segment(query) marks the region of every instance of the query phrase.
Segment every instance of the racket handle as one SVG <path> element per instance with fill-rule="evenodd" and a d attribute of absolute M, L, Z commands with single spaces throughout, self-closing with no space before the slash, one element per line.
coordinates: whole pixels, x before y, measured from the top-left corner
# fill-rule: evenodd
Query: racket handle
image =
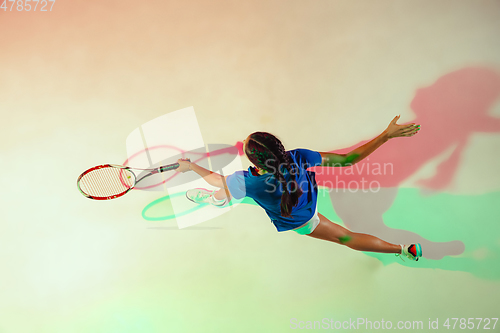
<path fill-rule="evenodd" d="M 158 172 L 162 172 L 170 170 L 177 169 L 179 167 L 179 163 L 175 163 L 171 164 L 168 165 L 164 166 L 163 166 L 158 169 L 160 171 Z"/>

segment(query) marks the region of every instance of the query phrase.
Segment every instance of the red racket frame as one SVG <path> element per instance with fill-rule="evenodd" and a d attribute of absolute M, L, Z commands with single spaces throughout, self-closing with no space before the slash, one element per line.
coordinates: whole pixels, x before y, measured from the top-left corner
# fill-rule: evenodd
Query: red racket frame
<path fill-rule="evenodd" d="M 136 183 L 149 176 L 166 171 L 175 169 L 179 167 L 179 163 L 173 163 L 159 168 L 151 169 L 136 169 L 139 170 L 151 170 L 151 172 L 137 181 L 136 176 L 131 170 L 137 168 L 132 168 L 119 165 L 108 164 L 100 165 L 94 167 L 87 170 L 80 175 L 77 180 L 77 186 L 80 192 L 86 197 L 95 200 L 107 200 L 114 199 L 120 197 L 124 195 L 132 189 L 134 188 Z M 134 181 L 132 186 L 126 190 L 118 194 L 113 195 L 105 197 L 97 197 L 89 195 L 83 192 L 80 186 L 80 181 L 82 177 L 91 172 L 97 169 L 105 168 L 109 168 L 109 167 L 122 169 L 130 172 L 134 177 Z M 128 186 L 128 185 L 122 182 L 123 185 Z"/>

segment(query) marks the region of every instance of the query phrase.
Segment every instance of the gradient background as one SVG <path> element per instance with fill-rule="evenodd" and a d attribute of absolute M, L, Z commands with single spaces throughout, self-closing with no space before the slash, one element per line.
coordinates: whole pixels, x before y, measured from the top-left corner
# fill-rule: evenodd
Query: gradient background
<path fill-rule="evenodd" d="M 499 158 L 500 137 L 495 127 L 468 133 L 450 185 L 424 191 L 418 181 L 436 173 L 436 159 L 421 161 L 417 173 L 399 183 L 398 195 L 387 219 L 402 221 L 403 228 L 417 228 L 420 222 L 443 227 L 438 231 L 427 229 L 428 237 L 460 239 L 446 234 L 456 228 L 465 236 L 466 251 L 454 260 L 467 260 L 467 264 L 441 265 L 439 260 L 404 263 L 388 254 L 383 259 L 290 232 L 277 233 L 264 211 L 252 205 L 240 205 L 233 211 L 193 228 L 178 230 L 172 220 L 158 226 L 141 218 L 141 210 L 160 195 L 154 192 L 136 192 L 106 203 L 84 199 L 75 187 L 76 178 L 85 168 L 104 163 L 120 163 L 126 159 L 125 138 L 137 126 L 166 113 L 194 105 L 205 143 L 235 144 L 257 129 L 278 135 L 289 150 L 297 146 L 325 152 L 352 146 L 381 134 L 394 116 L 401 114 L 400 124 L 416 119 L 413 101 L 419 89 L 430 87 L 448 74 L 471 68 L 482 68 L 482 73 L 500 72 L 500 1 L 421 0 L 417 1 L 268 1 L 57 1 L 51 12 L 0 12 L 1 209 L 0 254 L 0 333 L 46 332 L 289 332 L 291 320 L 354 319 L 405 321 L 439 319 L 441 325 L 447 317 L 470 318 L 500 317 L 500 297 Z M 481 105 L 477 119 L 471 106 L 469 117 L 452 132 L 480 118 L 500 116 L 497 82 L 494 75 L 480 86 L 492 89 L 486 104 L 482 88 L 466 96 L 473 106 Z M 449 124 L 459 111 L 441 106 L 436 99 L 428 119 L 436 125 L 428 147 L 449 137 Z M 335 215 L 329 199 L 320 201 L 320 211 L 331 217 Z M 399 138 L 398 147 L 414 138 Z M 463 96 L 468 90 L 457 90 L 453 96 Z M 383 147 L 391 151 L 392 140 Z"/>

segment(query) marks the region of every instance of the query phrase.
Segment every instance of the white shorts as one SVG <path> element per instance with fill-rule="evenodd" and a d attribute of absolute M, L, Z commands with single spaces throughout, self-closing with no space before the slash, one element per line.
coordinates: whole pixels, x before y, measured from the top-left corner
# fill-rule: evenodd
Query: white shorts
<path fill-rule="evenodd" d="M 302 235 L 306 235 L 312 233 L 320 222 L 320 219 L 319 219 L 317 207 L 315 213 L 311 219 L 307 222 L 301 226 L 294 229 L 290 229 Z"/>

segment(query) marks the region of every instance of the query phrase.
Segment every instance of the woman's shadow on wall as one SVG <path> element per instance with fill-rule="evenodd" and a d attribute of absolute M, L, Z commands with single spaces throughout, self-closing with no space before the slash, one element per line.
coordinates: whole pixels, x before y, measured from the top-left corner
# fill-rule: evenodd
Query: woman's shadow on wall
<path fill-rule="evenodd" d="M 327 188 L 335 211 L 347 227 L 353 231 L 371 234 L 392 243 L 400 244 L 421 243 L 424 258 L 438 260 L 446 256 L 463 254 L 466 245 L 459 239 L 437 242 L 424 238 L 421 234 L 407 230 L 389 227 L 384 221 L 384 215 L 392 205 L 400 191 L 399 186 L 429 161 L 438 158 L 442 158 L 433 177 L 418 181 L 421 191 L 420 197 L 441 193 L 454 181 L 462 155 L 471 136 L 476 132 L 491 133 L 500 132 L 500 119 L 487 115 L 500 95 L 500 75 L 494 71 L 484 68 L 465 68 L 443 76 L 430 86 L 417 90 L 411 106 L 417 117 L 412 122 L 421 124 L 421 131 L 413 137 L 392 139 L 383 145 L 365 160 L 350 167 L 338 168 L 315 168 L 317 184 Z M 350 147 L 334 152 L 345 153 L 368 142 L 364 141 Z M 407 222 L 418 223 L 413 217 L 403 214 L 400 219 Z M 446 237 L 446 230 L 437 225 L 436 230 Z M 453 218 L 451 215 L 439 212 L 441 219 Z M 470 221 L 470 228 L 476 228 L 478 221 Z M 453 225 L 453 221 L 446 221 L 442 224 Z M 416 230 L 409 223 L 406 228 Z M 425 213 L 426 207 L 420 207 Z"/>

